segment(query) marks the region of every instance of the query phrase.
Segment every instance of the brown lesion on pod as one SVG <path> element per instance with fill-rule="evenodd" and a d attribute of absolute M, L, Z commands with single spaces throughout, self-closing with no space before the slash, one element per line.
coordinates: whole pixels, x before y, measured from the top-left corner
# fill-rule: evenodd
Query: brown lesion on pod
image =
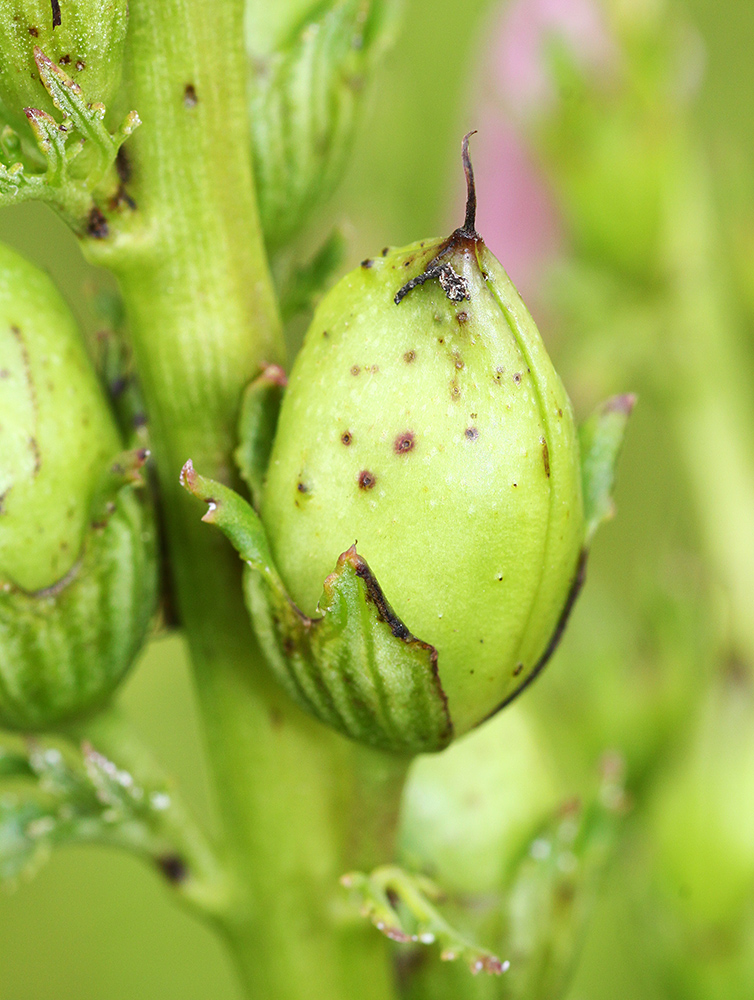
<path fill-rule="evenodd" d="M 551 472 L 550 468 L 549 449 L 546 439 L 543 435 L 540 439 L 540 441 L 542 448 L 543 463 L 546 476 L 549 479 Z"/>
<path fill-rule="evenodd" d="M 375 474 L 368 470 L 362 470 L 358 476 L 358 485 L 361 490 L 371 490 L 376 484 L 377 478 Z"/>
<path fill-rule="evenodd" d="M 415 437 L 413 431 L 405 431 L 397 436 L 394 443 L 394 450 L 396 454 L 406 454 L 414 449 L 415 445 Z"/>

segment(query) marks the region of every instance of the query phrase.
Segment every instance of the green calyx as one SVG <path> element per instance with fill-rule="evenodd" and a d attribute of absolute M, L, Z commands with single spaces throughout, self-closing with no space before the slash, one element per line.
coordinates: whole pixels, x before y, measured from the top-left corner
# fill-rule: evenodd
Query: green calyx
<path fill-rule="evenodd" d="M 299 704 L 326 723 L 357 740 L 385 750 L 408 754 L 442 747 L 452 739 L 453 730 L 437 671 L 437 651 L 411 634 L 394 613 L 365 561 L 357 554 L 354 546 L 342 554 L 321 588 L 322 595 L 312 618 L 305 614 L 292 602 L 273 563 L 263 526 L 250 505 L 231 489 L 197 474 L 189 461 L 182 471 L 181 481 L 185 488 L 210 506 L 203 520 L 218 526 L 228 537 L 248 566 L 244 581 L 247 604 L 266 658 L 279 682 Z"/>
<path fill-rule="evenodd" d="M 318 309 L 290 377 L 270 451 L 271 429 L 282 384 L 279 375 L 264 373 L 249 388 L 244 402 L 238 460 L 261 515 L 223 487 L 186 471 L 183 484 L 212 507 L 208 517 L 226 532 L 248 565 L 246 598 L 258 635 L 275 674 L 295 699 L 325 722 L 364 742 L 400 752 L 435 751 L 495 713 L 535 677 L 555 648 L 583 579 L 586 547 L 600 521 L 609 516 L 614 467 L 632 400 L 616 396 L 586 423 L 583 434 L 584 467 L 570 404 L 530 315 L 504 271 L 474 229 L 475 199 L 466 138 L 463 149 L 470 193 L 465 224 L 447 239 L 425 241 L 366 260 L 327 295 Z"/>
<path fill-rule="evenodd" d="M 50 587 L 66 575 L 80 556 L 92 498 L 107 464 L 122 447 L 116 426 L 90 363 L 76 322 L 49 277 L 11 250 L 0 245 L 0 493 L 0 579 L 29 592 Z"/>

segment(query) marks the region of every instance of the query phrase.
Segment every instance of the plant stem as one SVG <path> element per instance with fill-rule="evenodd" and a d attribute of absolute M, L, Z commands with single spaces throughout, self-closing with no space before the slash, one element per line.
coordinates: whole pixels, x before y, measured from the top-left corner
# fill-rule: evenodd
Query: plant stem
<path fill-rule="evenodd" d="M 355 865 L 369 867 L 389 857 L 399 792 L 406 765 L 353 747 L 298 711 L 272 681 L 260 659 L 241 594 L 240 562 L 220 534 L 200 522 L 201 508 L 178 487 L 179 468 L 190 457 L 203 474 L 235 484 L 232 457 L 241 392 L 263 362 L 283 361 L 282 338 L 255 206 L 245 101 L 246 69 L 242 37 L 243 0 L 131 0 L 127 78 L 129 106 L 137 108 L 143 124 L 127 147 L 133 173 L 128 189 L 138 208 L 109 240 L 89 245 L 90 256 L 117 274 L 127 308 L 135 359 L 147 404 L 178 609 L 190 646 L 223 832 L 223 847 L 233 892 L 222 923 L 250 995 L 263 1000 L 384 999 L 393 995 L 387 950 L 369 925 L 349 926 L 337 917 L 338 875 Z"/>

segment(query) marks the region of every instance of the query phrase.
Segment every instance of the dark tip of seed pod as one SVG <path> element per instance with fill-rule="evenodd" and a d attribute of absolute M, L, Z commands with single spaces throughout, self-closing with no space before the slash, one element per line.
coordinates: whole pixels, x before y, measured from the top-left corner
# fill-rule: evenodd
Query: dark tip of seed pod
<path fill-rule="evenodd" d="M 367 470 L 363 470 L 359 473 L 358 480 L 359 489 L 368 490 L 373 488 L 376 483 L 376 478 L 375 474 Z"/>
<path fill-rule="evenodd" d="M 462 142 L 462 159 L 467 188 L 466 214 L 461 232 L 470 238 L 478 238 L 475 228 L 475 218 L 477 206 L 474 175 L 468 149 L 470 137 L 476 133 L 476 129 L 465 135 Z"/>
<path fill-rule="evenodd" d="M 394 443 L 394 449 L 397 454 L 404 454 L 414 449 L 415 441 L 414 435 L 412 431 L 407 431 L 398 435 Z"/>
<path fill-rule="evenodd" d="M 416 353 L 414 350 L 410 350 L 403 355 L 403 359 L 405 363 L 409 364 L 416 360 Z"/>
<path fill-rule="evenodd" d="M 449 300 L 458 302 L 471 298 L 469 285 L 465 277 L 456 273 L 451 264 L 442 260 L 460 245 L 470 242 L 477 243 L 481 238 L 475 229 L 476 199 L 474 176 L 468 149 L 468 140 L 476 131 L 471 131 L 465 135 L 462 144 L 462 159 L 467 188 L 466 214 L 463 225 L 454 231 L 444 243 L 438 253 L 427 265 L 423 272 L 410 280 L 397 291 L 394 297 L 394 303 L 398 306 L 407 293 L 430 280 L 437 279 Z M 412 256 L 404 261 L 404 267 L 414 261 Z"/>
<path fill-rule="evenodd" d="M 479 433 L 477 427 L 468 427 L 465 431 L 465 435 L 467 439 L 472 440 L 476 440 Z"/>
<path fill-rule="evenodd" d="M 351 434 L 349 431 L 345 431 L 341 436 L 340 441 L 346 446 L 350 446 L 353 439 Z"/>

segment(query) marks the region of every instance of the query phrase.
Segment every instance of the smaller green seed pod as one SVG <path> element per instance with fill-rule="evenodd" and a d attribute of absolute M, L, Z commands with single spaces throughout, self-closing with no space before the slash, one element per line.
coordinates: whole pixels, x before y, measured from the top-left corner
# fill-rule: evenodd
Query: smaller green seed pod
<path fill-rule="evenodd" d="M 26 108 L 37 108 L 55 116 L 55 107 L 40 80 L 34 57 L 34 47 L 40 47 L 47 57 L 60 66 L 83 88 L 89 101 L 98 102 L 109 106 L 120 82 L 128 19 L 128 0 L 17 0 L 0 0 L 0 105 L 7 123 L 22 135 L 29 132 L 24 112 Z"/>
<path fill-rule="evenodd" d="M 146 497 L 135 492 L 138 469 L 147 455 L 142 452 L 120 454 L 123 443 L 91 366 L 75 321 L 49 278 L 8 248 L 0 246 L 0 725 L 29 730 L 44 728 L 100 704 L 115 687 L 141 646 L 156 604 L 157 566 L 152 513 Z"/>

